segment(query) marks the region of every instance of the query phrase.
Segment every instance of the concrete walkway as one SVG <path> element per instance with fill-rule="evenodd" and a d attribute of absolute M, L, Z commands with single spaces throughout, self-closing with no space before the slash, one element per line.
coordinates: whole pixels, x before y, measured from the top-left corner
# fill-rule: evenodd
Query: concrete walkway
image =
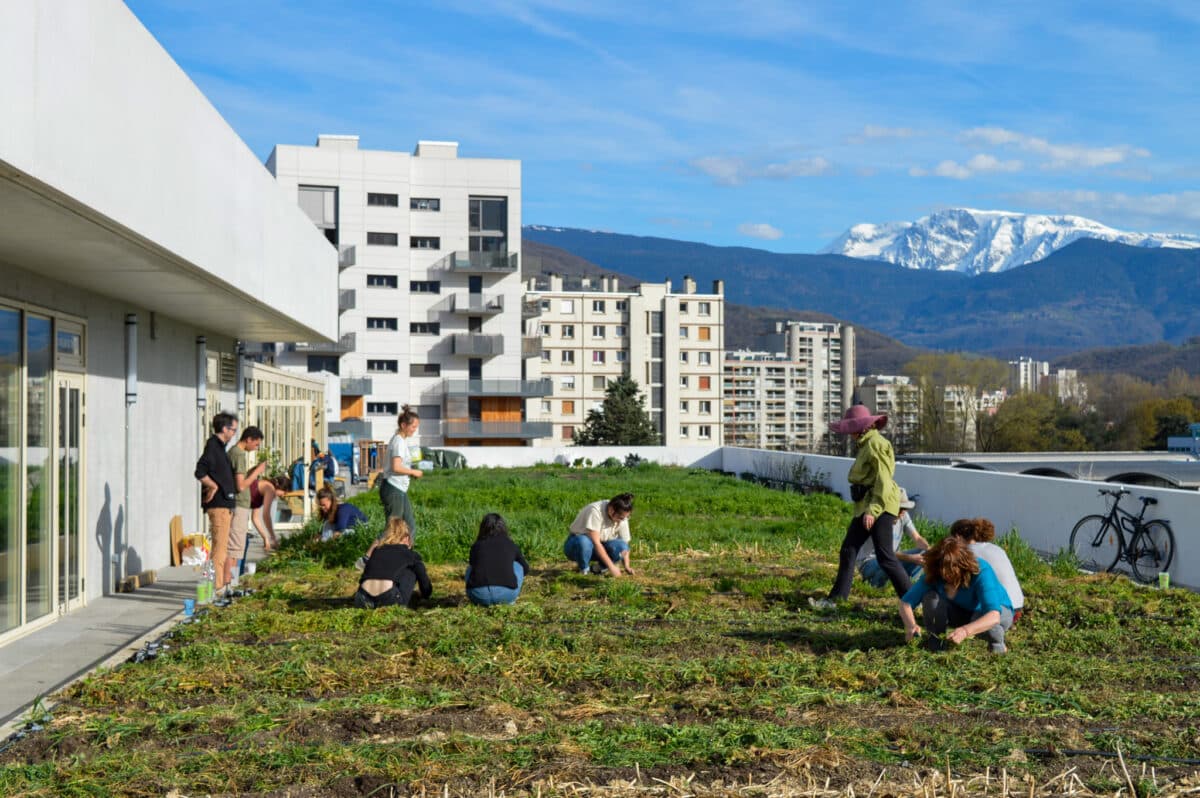
<path fill-rule="evenodd" d="M 0 647 L 0 741 L 22 724 L 27 712 L 41 696 L 46 704 L 54 703 L 50 695 L 75 682 L 101 666 L 115 667 L 143 646 L 145 642 L 157 638 L 182 618 L 183 598 L 194 598 L 200 573 L 198 568 L 183 566 L 157 569 L 157 581 L 132 593 L 112 595 L 90 600 L 87 605 L 36 631 Z M 255 562 L 264 557 L 260 538 L 252 534 L 248 559 Z"/>

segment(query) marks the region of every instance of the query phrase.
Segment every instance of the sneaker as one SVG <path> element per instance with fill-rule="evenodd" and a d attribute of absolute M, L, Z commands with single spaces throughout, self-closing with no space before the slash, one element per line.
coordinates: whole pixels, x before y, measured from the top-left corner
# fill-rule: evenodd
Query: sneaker
<path fill-rule="evenodd" d="M 808 600 L 809 606 L 815 609 L 826 610 L 830 610 L 838 608 L 836 602 L 830 599 L 826 598 L 815 599 L 811 597 Z"/>
<path fill-rule="evenodd" d="M 580 569 L 579 573 L 586 576 L 592 574 L 593 572 L 590 566 L 588 566 Z"/>
<path fill-rule="evenodd" d="M 1002 643 L 989 643 L 989 649 L 992 654 L 1007 654 L 1007 648 L 1006 644 Z"/>

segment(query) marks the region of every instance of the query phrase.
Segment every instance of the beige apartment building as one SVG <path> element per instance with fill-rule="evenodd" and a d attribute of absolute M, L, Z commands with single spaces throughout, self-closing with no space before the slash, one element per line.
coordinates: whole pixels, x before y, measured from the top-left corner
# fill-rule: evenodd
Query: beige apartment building
<path fill-rule="evenodd" d="M 876 413 L 886 414 L 889 418 L 886 434 L 897 452 L 913 451 L 918 443 L 921 402 L 921 390 L 909 377 L 900 375 L 867 375 L 858 379 L 858 400 Z"/>
<path fill-rule="evenodd" d="M 540 338 L 540 375 L 552 381 L 552 395 L 541 399 L 539 414 L 550 422 L 553 432 L 548 444 L 568 443 L 585 423 L 589 409 L 601 407 L 609 381 L 626 374 L 637 382 L 645 395 L 647 411 L 660 433 L 664 446 L 713 443 L 723 440 L 721 404 L 721 364 L 724 342 L 724 310 L 723 281 L 714 281 L 711 293 L 698 293 L 695 280 L 685 276 L 681 293 L 673 290 L 671 282 L 643 283 L 632 289 L 621 289 L 616 277 L 568 280 L 554 275 L 528 281 L 526 298 L 541 313 L 526 332 Z"/>
<path fill-rule="evenodd" d="M 787 322 L 777 324 L 775 334 L 765 337 L 763 343 L 770 351 L 743 351 L 726 353 L 723 364 L 723 409 L 725 424 L 724 442 L 728 445 L 781 450 L 829 451 L 829 422 L 840 418 L 852 401 L 855 378 L 855 339 L 853 326 L 827 323 Z"/>

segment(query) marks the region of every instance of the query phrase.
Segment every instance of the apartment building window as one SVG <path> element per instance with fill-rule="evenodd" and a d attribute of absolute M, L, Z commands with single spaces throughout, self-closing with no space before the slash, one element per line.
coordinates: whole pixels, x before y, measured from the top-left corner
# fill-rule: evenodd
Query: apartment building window
<path fill-rule="evenodd" d="M 648 311 L 648 321 L 649 331 L 651 334 L 658 333 L 662 333 L 662 311 Z"/>
<path fill-rule="evenodd" d="M 605 352 L 602 350 L 594 350 L 592 353 L 592 364 L 605 364 Z"/>
<path fill-rule="evenodd" d="M 367 330 L 389 330 L 394 331 L 398 330 L 398 319 L 394 317 L 367 317 Z"/>
<path fill-rule="evenodd" d="M 551 300 L 547 299 L 542 299 L 539 303 L 539 307 L 542 312 L 550 312 L 551 310 L 552 304 Z"/>
<path fill-rule="evenodd" d="M 440 364 L 432 363 L 412 363 L 410 366 L 410 377 L 440 377 Z"/>
<path fill-rule="evenodd" d="M 679 329 L 679 337 L 682 339 L 687 339 L 689 336 L 689 331 L 687 327 L 681 326 Z"/>
<path fill-rule="evenodd" d="M 541 352 L 541 361 L 547 363 L 551 362 L 551 351 L 543 349 Z"/>
<path fill-rule="evenodd" d="M 310 186 L 300 185 L 298 189 L 298 195 L 299 205 L 317 228 L 321 230 L 329 242 L 335 246 L 339 245 L 338 218 L 338 189 L 334 187 Z"/>
<path fill-rule="evenodd" d="M 369 274 L 366 281 L 367 287 L 389 288 L 394 289 L 398 288 L 398 277 L 395 275 Z"/>
<path fill-rule="evenodd" d="M 680 351 L 680 362 L 685 363 L 689 362 L 689 353 L 686 351 Z"/>
<path fill-rule="evenodd" d="M 595 338 L 601 339 L 605 338 L 605 325 L 592 325 L 592 337 Z"/>
<path fill-rule="evenodd" d="M 603 300 L 592 300 L 592 311 L 595 313 L 606 313 L 606 302 Z"/>
<path fill-rule="evenodd" d="M 618 300 L 615 304 L 616 311 L 621 312 L 628 312 L 628 300 Z"/>
<path fill-rule="evenodd" d="M 628 361 L 628 352 L 621 350 L 616 352 L 616 362 L 620 363 L 624 363 Z"/>
<path fill-rule="evenodd" d="M 469 196 L 468 201 L 468 216 L 469 250 L 473 252 L 507 252 L 507 197 L 485 197 Z"/>
<path fill-rule="evenodd" d="M 399 203 L 399 198 L 398 194 L 390 193 L 367 193 L 367 205 L 379 207 L 398 207 Z"/>
<path fill-rule="evenodd" d="M 410 333 L 420 335 L 440 335 L 440 322 L 410 322 Z"/>
<path fill-rule="evenodd" d="M 619 325 L 614 328 L 614 335 L 618 338 L 622 338 L 627 336 L 627 327 L 623 325 Z"/>
<path fill-rule="evenodd" d="M 398 373 L 398 360 L 379 359 L 379 360 L 372 359 L 367 360 L 367 372 L 388 373 L 394 374 Z"/>
<path fill-rule="evenodd" d="M 539 334 L 545 337 L 552 337 L 552 332 L 551 325 L 547 324 L 540 324 L 539 327 Z"/>
<path fill-rule="evenodd" d="M 323 371 L 331 373 L 335 375 L 339 373 L 339 356 L 313 355 L 308 355 L 306 361 L 306 368 L 309 373 L 314 373 Z"/>
<path fill-rule="evenodd" d="M 440 294 L 440 281 L 415 281 L 410 281 L 410 292 L 415 293 L 423 293 Z"/>
<path fill-rule="evenodd" d="M 440 237 L 424 236 L 410 236 L 410 249 L 436 250 L 440 250 Z"/>
<path fill-rule="evenodd" d="M 699 403 L 699 413 L 707 415 L 712 413 L 712 408 L 711 401 L 707 400 L 701 400 Z"/>
<path fill-rule="evenodd" d="M 593 377 L 592 385 L 594 390 L 606 390 L 607 386 L 607 378 L 604 376 L 598 375 Z"/>
<path fill-rule="evenodd" d="M 689 433 L 689 429 L 687 425 L 680 425 L 680 437 L 687 438 Z"/>
<path fill-rule="evenodd" d="M 560 377 L 560 386 L 562 390 L 568 390 L 572 391 L 575 390 L 575 377 L 572 375 Z"/>
<path fill-rule="evenodd" d="M 551 400 L 543 399 L 540 403 L 541 413 L 548 414 L 552 412 Z"/>
<path fill-rule="evenodd" d="M 680 412 L 685 413 L 689 412 L 689 400 L 680 400 Z"/>
<path fill-rule="evenodd" d="M 569 324 L 564 324 L 561 328 L 561 337 L 565 339 L 574 339 L 574 326 Z"/>
<path fill-rule="evenodd" d="M 575 361 L 575 354 L 574 350 L 562 350 L 561 355 L 561 363 L 566 364 L 573 364 Z"/>
<path fill-rule="evenodd" d="M 398 402 L 368 402 L 366 411 L 368 415 L 398 415 Z"/>
<path fill-rule="evenodd" d="M 422 198 L 412 197 L 410 200 L 410 210 L 423 211 L 440 211 L 440 198 Z"/>
<path fill-rule="evenodd" d="M 711 328 L 706 326 L 698 328 L 698 340 L 705 341 L 709 341 L 711 338 Z"/>
<path fill-rule="evenodd" d="M 689 388 L 689 377 L 686 375 L 682 375 L 680 378 L 680 388 Z"/>
<path fill-rule="evenodd" d="M 711 436 L 711 425 L 698 425 L 698 438 L 703 439 L 709 439 Z"/>
<path fill-rule="evenodd" d="M 575 427 L 572 425 L 563 425 L 562 430 L 562 440 L 573 440 L 575 436 Z"/>
<path fill-rule="evenodd" d="M 376 232 L 367 232 L 367 244 L 377 246 L 398 246 L 398 233 Z"/>
<path fill-rule="evenodd" d="M 560 304 L 560 313 L 569 314 L 574 313 L 574 300 L 562 300 Z"/>
<path fill-rule="evenodd" d="M 688 314 L 688 302 L 679 302 L 679 312 L 682 314 Z"/>
<path fill-rule="evenodd" d="M 703 351 L 698 353 L 698 365 L 711 365 L 711 352 Z"/>
<path fill-rule="evenodd" d="M 561 412 L 564 414 L 574 414 L 575 410 L 575 400 L 563 400 L 561 404 Z"/>
<path fill-rule="evenodd" d="M 707 316 L 711 315 L 711 302 L 698 302 L 698 314 L 702 316 Z"/>
<path fill-rule="evenodd" d="M 700 376 L 699 379 L 699 390 L 711 390 L 711 376 Z"/>

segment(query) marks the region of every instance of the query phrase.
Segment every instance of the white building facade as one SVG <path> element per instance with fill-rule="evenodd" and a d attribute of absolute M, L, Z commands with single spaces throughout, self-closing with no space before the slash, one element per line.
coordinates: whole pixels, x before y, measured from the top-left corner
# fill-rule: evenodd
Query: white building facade
<path fill-rule="evenodd" d="M 283 368 L 338 374 L 341 393 L 339 419 L 362 418 L 370 422 L 373 437 L 385 441 L 395 430 L 397 413 L 404 404 L 411 404 L 422 417 L 421 441 L 433 445 L 521 444 L 550 433 L 545 421 L 527 413 L 527 403 L 550 392 L 537 373 L 537 350 L 523 344 L 523 283 L 520 276 L 521 218 L 521 162 L 504 159 L 459 158 L 457 143 L 420 141 L 413 153 L 360 149 L 357 136 L 320 135 L 315 146 L 277 145 L 267 162 L 268 169 L 340 253 L 336 276 L 340 330 L 335 344 L 303 344 L 282 348 L 274 357 Z"/>
<path fill-rule="evenodd" d="M 858 379 L 858 393 L 860 401 L 876 413 L 888 414 L 889 420 L 885 433 L 897 452 L 907 452 L 917 448 L 919 441 L 919 429 L 922 393 L 919 386 L 914 384 L 909 377 L 901 375 L 868 375 Z"/>
<path fill-rule="evenodd" d="M 31 0 L 0 7 L 0 162 L 0 643 L 19 636 L 109 591 L 126 576 L 171 564 L 168 525 L 179 514 L 188 532 L 202 529 L 194 467 L 214 411 L 237 411 L 237 340 L 322 340 L 336 335 L 334 252 L 262 168 L 260 163 L 178 66 L 121 2 L 106 0 L 78 4 Z M 233 378 L 209 384 L 209 364 L 225 355 Z"/>
<path fill-rule="evenodd" d="M 660 433 L 662 443 L 669 446 L 714 443 L 722 441 L 720 369 L 724 338 L 724 308 L 723 281 L 714 281 L 711 293 L 698 293 L 695 281 L 685 276 L 682 293 L 673 291 L 671 283 L 643 283 L 631 290 L 622 290 L 615 277 L 567 282 L 555 274 L 542 281 L 531 280 L 526 297 L 540 313 L 531 332 L 540 337 L 540 374 L 551 381 L 554 393 L 540 400 L 540 412 L 552 424 L 552 435 L 541 443 L 552 446 L 572 441 L 586 421 L 589 410 L 601 407 L 609 381 L 628 374 L 641 387 L 649 416 Z"/>

